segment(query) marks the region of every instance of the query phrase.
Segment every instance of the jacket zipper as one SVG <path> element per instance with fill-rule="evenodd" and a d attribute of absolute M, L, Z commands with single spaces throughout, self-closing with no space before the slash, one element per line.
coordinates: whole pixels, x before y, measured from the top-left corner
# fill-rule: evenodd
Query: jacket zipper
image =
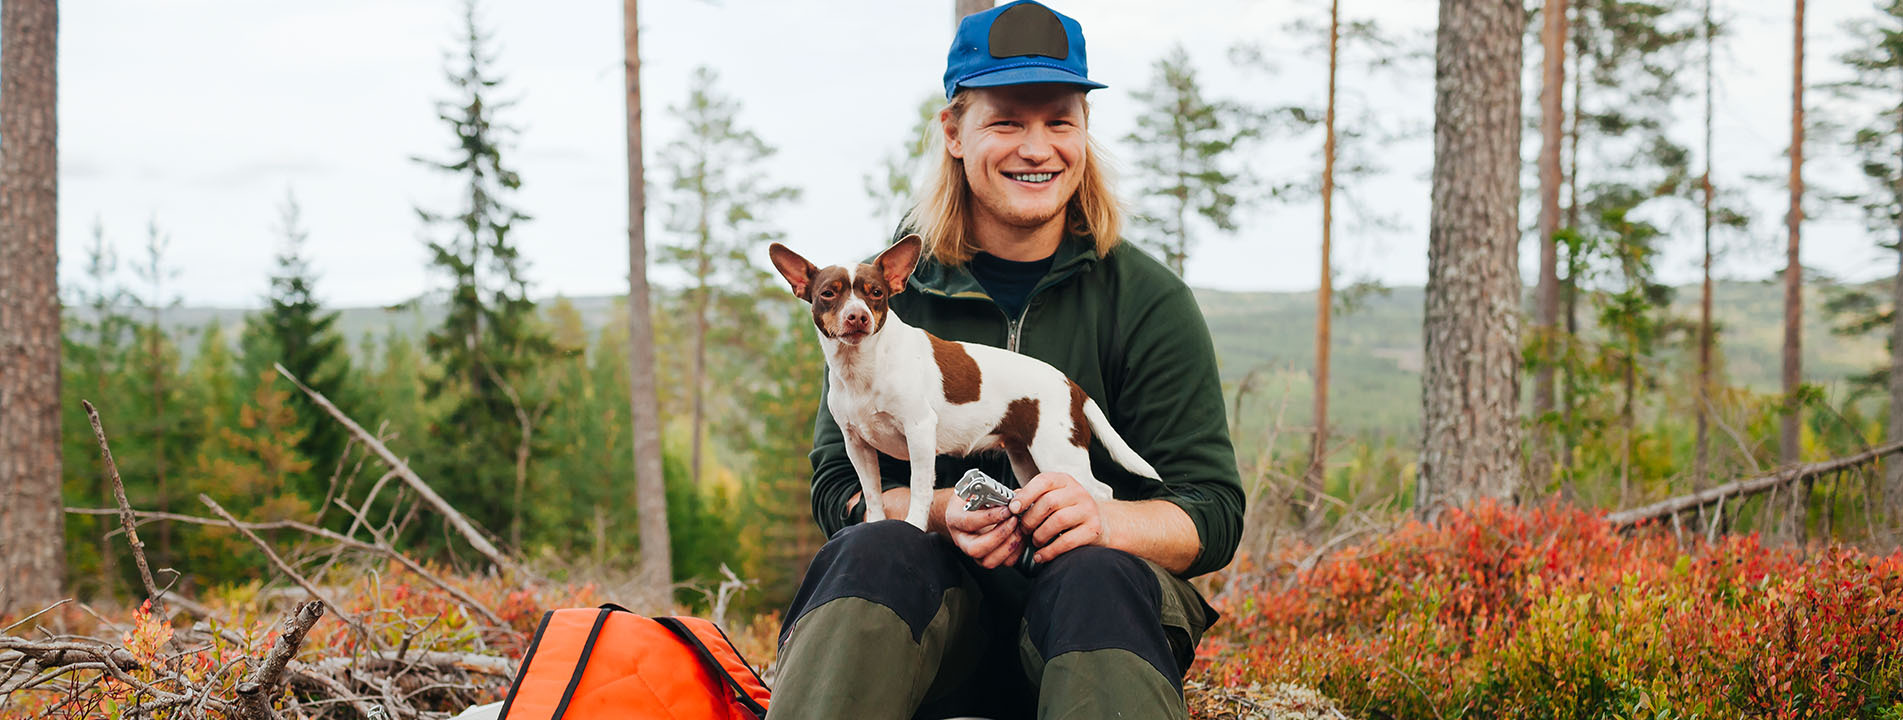
<path fill-rule="evenodd" d="M 1027 297 L 1026 305 L 1017 319 L 1013 320 L 1007 316 L 1007 350 L 1016 353 L 1018 349 L 1023 322 L 1028 315 L 1030 307 Z"/>

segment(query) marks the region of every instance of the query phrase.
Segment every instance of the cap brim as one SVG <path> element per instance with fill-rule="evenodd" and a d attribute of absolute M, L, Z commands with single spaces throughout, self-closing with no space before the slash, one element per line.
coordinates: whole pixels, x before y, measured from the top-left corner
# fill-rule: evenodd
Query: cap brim
<path fill-rule="evenodd" d="M 1052 83 L 1074 85 L 1086 90 L 1107 88 L 1107 85 L 1092 81 L 1070 72 L 1060 69 L 1042 66 L 1027 66 L 999 70 L 959 81 L 956 87 L 991 87 L 1030 84 Z"/>

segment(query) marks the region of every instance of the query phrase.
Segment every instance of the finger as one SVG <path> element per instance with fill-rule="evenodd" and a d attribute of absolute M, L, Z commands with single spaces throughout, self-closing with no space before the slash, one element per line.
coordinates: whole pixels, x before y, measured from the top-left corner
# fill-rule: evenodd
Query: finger
<path fill-rule="evenodd" d="M 948 528 L 962 531 L 975 535 L 984 533 L 997 524 L 1012 516 L 1008 508 L 996 507 L 973 511 L 966 511 L 961 507 L 949 507 L 946 516 L 946 524 Z"/>
<path fill-rule="evenodd" d="M 1017 563 L 1022 551 L 1022 536 L 1013 532 L 999 547 L 980 561 L 980 565 L 988 569 L 993 569 Z"/>
<path fill-rule="evenodd" d="M 1016 519 L 1007 515 L 1004 521 L 997 523 L 981 533 L 953 533 L 956 544 L 972 558 L 982 560 L 994 553 L 1000 546 L 1009 542 L 1018 535 Z"/>
<path fill-rule="evenodd" d="M 1048 545 L 1060 535 L 1085 524 L 1092 517 L 1083 506 L 1071 505 L 1053 511 L 1040 524 L 1036 525 L 1032 538 L 1035 544 L 1041 547 Z"/>
<path fill-rule="evenodd" d="M 1016 492 L 1013 500 L 1010 504 L 1011 511 L 1015 513 L 1023 513 L 1025 509 L 1033 506 L 1043 495 L 1052 490 L 1062 486 L 1061 479 L 1070 477 L 1061 473 L 1040 473 Z"/>
<path fill-rule="evenodd" d="M 1057 487 L 1045 493 L 1034 503 L 1028 506 L 1020 516 L 1026 527 L 1041 528 L 1049 516 L 1061 510 L 1081 504 L 1087 496 L 1078 486 L 1072 485 Z"/>
<path fill-rule="evenodd" d="M 1101 528 L 1093 523 L 1079 526 L 1058 536 L 1055 540 L 1039 549 L 1033 556 L 1033 561 L 1041 565 L 1049 562 L 1071 550 L 1096 543 L 1101 536 Z"/>

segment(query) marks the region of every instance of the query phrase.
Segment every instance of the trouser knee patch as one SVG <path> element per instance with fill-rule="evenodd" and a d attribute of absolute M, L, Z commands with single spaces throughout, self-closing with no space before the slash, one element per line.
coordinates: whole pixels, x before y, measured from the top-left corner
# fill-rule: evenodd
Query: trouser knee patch
<path fill-rule="evenodd" d="M 1125 552 L 1099 547 L 1084 547 L 1069 551 L 1047 564 L 1034 579 L 1025 611 L 1025 630 L 1032 643 L 1045 662 L 1069 652 L 1124 648 L 1145 660 L 1181 691 L 1181 679 L 1187 667 L 1178 663 L 1161 622 L 1161 589 L 1151 569 L 1140 559 Z"/>
<path fill-rule="evenodd" d="M 853 525 L 836 534 L 816 555 L 788 611 L 779 641 L 783 643 L 800 616 L 837 598 L 858 597 L 889 608 L 907 623 L 916 642 L 941 606 L 944 591 L 959 584 L 959 568 L 949 543 L 940 535 L 927 533 L 899 519 Z"/>

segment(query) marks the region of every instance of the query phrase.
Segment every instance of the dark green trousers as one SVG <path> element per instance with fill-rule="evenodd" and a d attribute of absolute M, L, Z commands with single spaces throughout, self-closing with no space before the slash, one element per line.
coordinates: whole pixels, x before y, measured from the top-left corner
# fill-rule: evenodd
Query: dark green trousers
<path fill-rule="evenodd" d="M 989 718 L 1187 718 L 1181 683 L 1202 634 L 1217 617 L 1192 586 L 1150 562 L 1120 551 L 1091 547 L 1070 551 L 1028 575 L 1013 568 L 981 569 L 941 535 L 925 533 L 900 520 L 849 526 L 819 551 L 785 617 L 770 716 L 773 720 L 813 718 L 940 718 L 970 716 Z"/>

